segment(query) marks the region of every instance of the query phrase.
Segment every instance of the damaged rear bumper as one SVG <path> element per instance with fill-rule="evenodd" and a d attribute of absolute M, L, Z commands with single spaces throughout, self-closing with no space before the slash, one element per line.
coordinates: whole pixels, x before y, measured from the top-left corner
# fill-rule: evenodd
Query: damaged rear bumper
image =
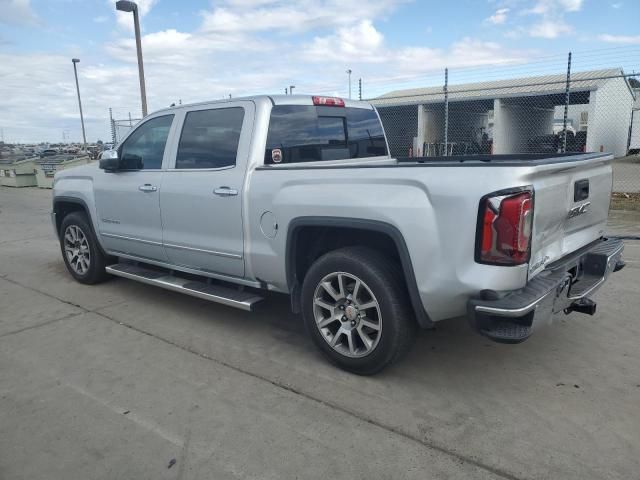
<path fill-rule="evenodd" d="M 602 238 L 592 244 L 553 263 L 535 277 L 523 289 L 507 292 L 482 291 L 481 298 L 468 300 L 468 313 L 471 324 L 480 333 L 494 340 L 504 343 L 519 343 L 527 339 L 537 327 L 551 322 L 553 314 L 562 311 L 569 313 L 573 311 L 591 314 L 595 313 L 596 304 L 589 298 L 606 280 L 610 274 L 623 268 L 622 254 L 624 247 L 622 240 L 612 238 Z"/>

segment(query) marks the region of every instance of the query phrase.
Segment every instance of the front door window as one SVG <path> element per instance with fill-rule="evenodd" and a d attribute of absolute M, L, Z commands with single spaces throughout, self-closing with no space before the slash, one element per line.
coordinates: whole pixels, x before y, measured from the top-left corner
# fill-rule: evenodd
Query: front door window
<path fill-rule="evenodd" d="M 151 119 L 138 127 L 125 141 L 120 150 L 121 165 L 123 170 L 137 170 L 160 169 L 162 164 L 166 142 L 173 119 L 173 115 L 166 115 Z"/>

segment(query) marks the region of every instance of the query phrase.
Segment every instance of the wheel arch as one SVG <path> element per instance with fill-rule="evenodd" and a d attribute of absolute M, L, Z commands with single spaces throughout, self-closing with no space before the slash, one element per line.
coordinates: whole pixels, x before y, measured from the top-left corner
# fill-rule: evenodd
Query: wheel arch
<path fill-rule="evenodd" d="M 314 260 L 326 252 L 342 247 L 351 245 L 360 234 L 374 234 L 372 242 L 392 246 L 400 264 L 402 273 L 416 319 L 422 328 L 431 328 L 433 324 L 422 304 L 419 293 L 416 279 L 408 248 L 400 231 L 394 226 L 386 222 L 375 220 L 341 217 L 317 216 L 306 216 L 293 219 L 289 224 L 287 230 L 285 264 L 287 284 L 291 295 L 292 309 L 298 314 L 301 310 L 301 288 L 303 277 L 302 273 L 306 271 Z M 310 253 L 306 259 L 301 256 L 301 241 L 305 238 L 304 233 L 316 234 L 320 232 L 334 232 L 340 228 L 342 236 L 332 236 L 329 245 L 316 237 Z"/>
<path fill-rule="evenodd" d="M 64 217 L 73 212 L 81 212 L 85 214 L 95 239 L 103 254 L 107 254 L 102 246 L 94 224 L 94 219 L 91 214 L 88 204 L 81 198 L 66 196 L 56 196 L 53 201 L 53 208 L 55 223 L 55 228 L 59 239 L 60 235 L 60 230 Z"/>

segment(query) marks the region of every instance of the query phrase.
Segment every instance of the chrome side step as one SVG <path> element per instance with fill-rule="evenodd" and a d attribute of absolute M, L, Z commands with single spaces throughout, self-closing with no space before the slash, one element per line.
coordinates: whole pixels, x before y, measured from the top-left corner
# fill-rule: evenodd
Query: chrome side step
<path fill-rule="evenodd" d="M 264 299 L 252 292 L 238 290 L 231 288 L 178 277 L 162 271 L 154 270 L 128 263 L 119 263 L 105 267 L 106 271 L 113 275 L 129 279 L 203 299 L 248 311 L 252 310 L 255 304 Z"/>

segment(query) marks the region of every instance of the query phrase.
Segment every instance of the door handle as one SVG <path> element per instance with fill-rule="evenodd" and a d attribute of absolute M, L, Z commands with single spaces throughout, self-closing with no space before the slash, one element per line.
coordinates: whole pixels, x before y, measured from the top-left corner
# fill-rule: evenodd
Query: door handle
<path fill-rule="evenodd" d="M 238 190 L 225 186 L 222 186 L 215 189 L 214 189 L 213 193 L 216 195 L 225 197 L 230 196 L 234 196 L 238 195 Z"/>
<path fill-rule="evenodd" d="M 153 192 L 157 191 L 158 188 L 156 186 L 149 184 L 145 184 L 140 186 L 139 185 L 138 189 L 143 192 Z"/>

